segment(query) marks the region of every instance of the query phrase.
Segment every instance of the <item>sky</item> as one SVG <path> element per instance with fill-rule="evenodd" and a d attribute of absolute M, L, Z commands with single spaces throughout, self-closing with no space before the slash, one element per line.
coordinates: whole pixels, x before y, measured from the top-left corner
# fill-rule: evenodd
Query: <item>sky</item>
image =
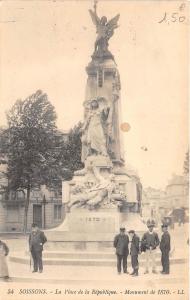
<path fill-rule="evenodd" d="M 183 170 L 183 163 L 188 146 L 188 108 L 187 103 L 188 89 L 188 52 L 187 36 L 188 24 L 186 7 L 181 7 L 182 1 L 108 1 L 100 0 L 98 4 L 98 12 L 100 16 L 105 15 L 110 19 L 120 12 L 119 27 L 110 41 L 109 48 L 115 58 L 121 78 L 121 85 L 122 121 L 130 124 L 130 131 L 122 133 L 125 147 L 125 158 L 127 167 L 136 169 L 144 187 L 151 186 L 157 188 L 164 188 L 173 173 L 182 174 Z M 93 7 L 93 1 L 65 1 L 57 0 L 10 1 L 6 0 L 0 2 L 0 107 L 0 126 L 6 125 L 6 119 L 5 112 L 10 109 L 17 99 L 23 99 L 39 89 L 47 93 L 50 100 L 55 107 L 58 117 L 57 124 L 60 129 L 67 130 L 83 119 L 83 108 L 82 104 L 85 98 L 85 88 L 87 77 L 85 68 L 90 62 L 96 36 L 95 28 L 91 20 L 88 10 Z M 165 15 L 167 20 L 162 21 Z"/>

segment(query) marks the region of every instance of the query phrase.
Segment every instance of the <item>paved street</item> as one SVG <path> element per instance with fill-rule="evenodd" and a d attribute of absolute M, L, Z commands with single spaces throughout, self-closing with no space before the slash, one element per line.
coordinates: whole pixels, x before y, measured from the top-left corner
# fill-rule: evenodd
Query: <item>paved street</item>
<path fill-rule="evenodd" d="M 33 295 L 35 299 L 39 299 L 38 293 L 43 289 L 45 289 L 47 294 L 42 296 L 42 299 L 90 299 L 97 299 L 96 291 L 107 290 L 109 294 L 112 291 L 118 292 L 116 296 L 108 297 L 110 295 L 103 295 L 109 299 L 125 300 L 123 299 L 142 299 L 142 294 L 134 295 L 130 293 L 141 293 L 142 291 L 146 292 L 146 299 L 160 299 L 161 290 L 164 290 L 170 294 L 164 295 L 165 299 L 177 299 L 188 299 L 187 276 L 187 267 L 183 264 L 171 266 L 171 275 L 152 274 L 144 275 L 142 270 L 140 270 L 140 277 L 132 277 L 129 275 L 124 274 L 118 275 L 115 268 L 111 267 L 90 267 L 68 266 L 45 266 L 43 274 L 31 273 L 30 266 L 11 263 L 10 268 L 10 274 L 12 278 L 10 282 L 1 282 L 1 294 L 3 298 L 0 297 L 1 300 L 8 300 L 10 296 L 7 294 L 10 289 L 14 291 L 14 300 L 26 299 L 30 299 L 30 296 L 26 297 L 25 293 L 30 294 L 31 290 L 37 295 Z M 84 294 L 86 289 L 88 289 L 90 294 L 73 296 L 74 291 L 82 290 Z M 57 294 L 54 298 L 51 295 L 56 293 L 56 289 L 61 290 L 61 295 Z M 155 295 L 151 295 L 151 291 L 154 291 Z M 98 299 L 102 299 L 101 293 L 98 298 Z"/>
<path fill-rule="evenodd" d="M 185 280 L 187 272 L 187 267 L 185 264 L 173 265 L 171 267 L 171 275 L 162 275 L 159 273 L 162 268 L 158 267 L 158 274 L 153 274 L 151 273 L 144 275 L 144 268 L 141 268 L 139 272 L 140 273 L 138 278 L 133 277 L 127 274 L 118 275 L 115 267 L 105 267 L 83 266 L 44 266 L 44 271 L 42 274 L 38 273 L 32 273 L 29 265 L 15 263 L 11 263 L 9 267 L 10 271 L 10 275 L 13 281 L 21 281 L 25 279 L 28 281 L 47 281 L 62 282 L 66 281 L 70 282 L 75 281 L 98 281 L 96 282 L 106 281 L 110 280 L 118 283 L 119 281 L 124 282 L 129 282 L 132 284 L 136 284 L 138 281 L 138 285 L 150 281 L 160 283 L 164 283 L 166 282 L 171 284 Z M 129 268 L 130 273 L 132 268 Z"/>

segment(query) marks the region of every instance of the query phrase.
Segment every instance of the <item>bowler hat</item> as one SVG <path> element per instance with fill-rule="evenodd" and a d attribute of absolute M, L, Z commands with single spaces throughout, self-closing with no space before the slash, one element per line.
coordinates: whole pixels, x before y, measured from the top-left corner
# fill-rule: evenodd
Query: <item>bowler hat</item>
<path fill-rule="evenodd" d="M 166 224 L 162 224 L 161 227 L 164 228 L 168 228 L 168 225 Z"/>
<path fill-rule="evenodd" d="M 125 231 L 125 227 L 120 227 L 120 231 Z"/>
<path fill-rule="evenodd" d="M 151 227 L 155 227 L 155 221 L 154 220 L 150 220 L 150 218 L 147 222 L 147 226 L 148 228 Z"/>
<path fill-rule="evenodd" d="M 153 224 L 148 224 L 147 227 L 150 228 L 156 226 Z"/>

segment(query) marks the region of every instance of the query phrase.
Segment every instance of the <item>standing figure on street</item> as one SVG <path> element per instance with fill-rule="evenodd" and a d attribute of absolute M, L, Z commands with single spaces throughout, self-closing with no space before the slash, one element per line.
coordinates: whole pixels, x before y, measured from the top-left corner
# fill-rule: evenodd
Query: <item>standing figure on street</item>
<path fill-rule="evenodd" d="M 144 250 L 146 258 L 145 266 L 145 270 L 144 274 L 150 273 L 149 272 L 149 261 L 151 261 L 152 269 L 152 273 L 156 274 L 157 273 L 156 268 L 156 248 L 158 247 L 159 243 L 159 238 L 157 233 L 153 231 L 154 225 L 154 223 L 152 222 L 147 222 L 148 231 L 143 235 L 141 242 L 141 249 L 142 253 Z"/>
<path fill-rule="evenodd" d="M 7 256 L 9 252 L 9 248 L 7 246 L 4 242 L 0 240 L 0 278 L 6 279 L 5 280 L 9 278 L 8 265 L 7 267 L 6 256 Z"/>
<path fill-rule="evenodd" d="M 130 229 L 129 234 L 131 238 L 131 244 L 130 251 L 131 259 L 131 263 L 133 270 L 133 271 L 130 275 L 134 276 L 138 276 L 139 263 L 138 262 L 139 246 L 139 237 L 136 235 L 134 230 L 131 230 Z"/>
<path fill-rule="evenodd" d="M 128 274 L 127 267 L 127 257 L 129 253 L 129 247 L 128 249 L 129 242 L 129 238 L 127 234 L 125 234 L 125 228 L 121 227 L 123 228 L 120 228 L 120 232 L 119 234 L 115 236 L 114 241 L 114 247 L 116 248 L 117 262 L 117 268 L 118 274 L 121 274 L 121 264 L 123 264 L 123 272 Z"/>
<path fill-rule="evenodd" d="M 29 236 L 29 248 L 32 256 L 33 262 L 33 272 L 35 272 L 39 271 L 39 273 L 42 273 L 43 271 L 43 267 L 42 256 L 43 246 L 46 241 L 47 243 L 47 239 L 44 233 L 45 232 L 40 231 L 37 225 L 36 224 L 32 224 L 32 228 L 31 232 Z"/>
<path fill-rule="evenodd" d="M 168 226 L 165 224 L 163 224 L 162 227 L 163 234 L 162 235 L 160 244 L 161 256 L 161 260 L 163 271 L 162 269 L 161 274 L 169 274 L 170 270 L 169 265 L 169 261 L 170 243 L 170 235 L 168 231 Z"/>

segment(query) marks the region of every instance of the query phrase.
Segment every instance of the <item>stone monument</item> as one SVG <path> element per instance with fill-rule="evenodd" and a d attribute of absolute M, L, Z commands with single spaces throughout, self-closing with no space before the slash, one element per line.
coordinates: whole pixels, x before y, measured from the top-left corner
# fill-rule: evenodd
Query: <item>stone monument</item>
<path fill-rule="evenodd" d="M 90 15 L 96 28 L 97 35 L 91 60 L 86 69 L 88 75 L 84 102 L 84 121 L 82 129 L 82 154 L 81 159 L 84 163 L 84 169 L 77 171 L 71 181 L 63 182 L 63 201 L 67 211 L 66 220 L 68 232 L 76 233 L 78 237 L 87 241 L 95 232 L 99 241 L 105 240 L 108 233 L 113 239 L 113 234 L 117 231 L 119 226 L 124 224 L 129 218 L 130 214 L 139 214 L 140 204 L 140 181 L 136 175 L 126 170 L 124 160 L 120 124 L 121 126 L 121 103 L 120 92 L 121 86 L 119 72 L 113 56 L 108 48 L 110 39 L 113 35 L 115 30 L 118 26 L 119 14 L 109 21 L 105 16 L 99 18 L 97 14 L 96 3 L 93 10 L 89 10 Z"/>

